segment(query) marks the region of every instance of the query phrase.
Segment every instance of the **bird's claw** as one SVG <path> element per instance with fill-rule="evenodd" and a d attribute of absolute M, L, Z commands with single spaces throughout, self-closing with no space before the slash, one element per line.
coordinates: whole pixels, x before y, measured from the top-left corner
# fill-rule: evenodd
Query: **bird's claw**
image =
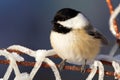
<path fill-rule="evenodd" d="M 86 67 L 87 66 L 83 65 L 81 67 L 81 73 L 85 73 L 86 71 Z"/>
<path fill-rule="evenodd" d="M 59 71 L 62 71 L 65 65 L 66 59 L 61 62 L 60 63 L 58 66 Z"/>

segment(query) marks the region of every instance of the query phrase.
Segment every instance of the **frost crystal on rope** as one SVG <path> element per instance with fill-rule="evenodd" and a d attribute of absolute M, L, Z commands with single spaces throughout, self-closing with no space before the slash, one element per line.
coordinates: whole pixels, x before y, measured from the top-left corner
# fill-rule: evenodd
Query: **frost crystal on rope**
<path fill-rule="evenodd" d="M 97 66 L 99 70 L 99 76 L 98 80 L 104 80 L 104 69 L 103 64 L 99 61 L 94 61 L 94 64 L 92 66 L 92 70 L 90 74 L 89 75 L 86 80 L 92 80 L 95 75 L 97 71 Z"/>
<path fill-rule="evenodd" d="M 113 61 L 112 60 L 112 64 L 114 68 L 115 72 L 115 74 L 120 74 L 120 66 L 117 62 Z M 114 78 L 117 79 L 117 77 Z M 120 79 L 119 78 L 119 80 L 120 80 Z"/>
<path fill-rule="evenodd" d="M 37 52 L 36 50 L 35 58 L 36 62 L 30 74 L 30 79 L 32 80 L 37 72 L 41 66 L 41 65 L 45 58 L 47 51 L 45 50 L 38 50 Z"/>
<path fill-rule="evenodd" d="M 45 62 L 49 64 L 51 68 L 54 73 L 56 80 L 61 80 L 61 78 L 58 70 L 54 62 L 53 63 L 50 59 L 47 58 L 46 57 Z"/>
<path fill-rule="evenodd" d="M 99 61 L 96 61 L 97 66 L 98 64 L 99 72 L 99 79 L 97 80 L 104 80 L 104 68 L 103 64 Z"/>
<path fill-rule="evenodd" d="M 95 75 L 97 70 L 97 66 L 93 64 L 91 67 L 92 70 L 88 77 L 87 76 L 86 80 L 92 80 Z"/>
<path fill-rule="evenodd" d="M 22 73 L 18 76 L 16 76 L 14 80 L 33 80 L 31 79 L 30 79 L 29 74 L 25 72 L 26 73 Z"/>
<path fill-rule="evenodd" d="M 3 78 L 4 79 L 0 78 L 2 79 L 0 80 L 8 80 L 10 75 L 13 69 L 15 73 L 15 79 L 13 80 L 33 80 L 34 77 L 37 72 L 41 66 L 41 65 L 43 61 L 47 63 L 51 68 L 54 73 L 56 80 L 61 80 L 61 78 L 58 70 L 54 62 L 53 62 L 49 59 L 45 57 L 50 56 L 56 54 L 53 50 L 40 50 L 34 51 L 28 48 L 18 45 L 14 45 L 12 46 L 11 46 L 7 49 L 11 49 L 18 50 L 27 54 L 30 56 L 35 58 L 36 62 L 31 72 L 29 73 L 31 74 L 26 73 L 28 72 L 20 73 L 17 63 L 16 65 L 16 61 L 21 62 L 19 61 L 24 61 L 24 58 L 14 52 L 10 53 L 6 50 L 0 50 L 0 55 L 5 56 L 9 61 L 10 59 L 10 65 L 9 65 L 5 74 Z"/>
<path fill-rule="evenodd" d="M 18 50 L 25 53 L 26 54 L 31 55 L 29 56 L 34 56 L 34 51 L 28 48 L 18 45 L 13 45 L 11 46 L 10 46 L 6 49 L 11 49 Z"/>
<path fill-rule="evenodd" d="M 19 62 L 24 61 L 24 58 L 17 54 L 18 53 L 12 52 L 14 53 L 11 53 L 15 60 Z"/>
<path fill-rule="evenodd" d="M 48 64 L 52 70 L 54 74 L 56 80 L 61 80 L 61 77 L 59 72 L 54 62 L 52 61 L 48 58 L 46 57 L 48 56 L 56 54 L 55 52 L 54 54 L 54 50 L 39 50 L 35 51 L 31 50 L 33 52 L 29 54 L 31 55 L 28 54 L 30 53 L 27 51 L 30 50 L 30 49 L 20 46 L 19 45 L 19 49 L 22 48 L 27 49 L 27 50 L 23 50 L 27 52 L 28 52 L 28 53 L 25 53 L 32 57 L 34 57 L 36 61 L 36 62 L 31 72 L 29 73 L 31 74 L 26 73 L 28 72 L 20 73 L 17 63 L 16 65 L 16 61 L 22 61 L 25 59 L 19 55 L 18 55 L 15 53 L 14 52 L 10 53 L 7 50 L 3 49 L 5 50 L 0 50 L 0 55 L 1 55 L 5 56 L 9 61 L 10 59 L 10 65 L 9 65 L 7 70 L 3 78 L 0 79 L 7 80 L 8 80 L 10 75 L 13 69 L 15 73 L 15 79 L 13 80 L 33 80 L 33 79 L 37 72 L 40 68 L 42 63 L 44 62 Z M 98 68 L 99 71 L 99 75 L 98 80 L 103 80 L 104 76 L 104 69 L 103 64 L 99 61 L 94 61 L 94 62 L 91 72 L 87 78 L 86 80 L 92 80 L 95 75 L 97 71 Z M 109 55 L 97 55 L 99 56 L 95 59 L 98 60 L 105 60 L 111 62 L 111 61 L 115 61 L 120 62 L 120 60 L 118 60 L 118 56 L 113 57 Z M 120 67 L 118 63 L 113 62 L 113 66 L 117 75 L 118 74 L 120 73 L 119 70 L 120 72 Z M 12 49 L 15 49 L 17 50 L 14 45 L 14 48 L 12 46 Z M 18 44 L 16 47 L 18 48 Z M 23 76 L 24 74 L 24 78 Z"/>
<path fill-rule="evenodd" d="M 13 68 L 14 71 L 16 76 L 19 76 L 20 74 L 20 72 L 16 63 L 16 60 L 14 58 L 12 54 L 11 54 L 5 50 L 0 50 L 0 55 L 5 56 L 9 61 L 10 59 L 10 64 L 5 74 L 3 79 L 5 80 L 9 80 L 8 79 L 12 71 Z"/>
<path fill-rule="evenodd" d="M 111 16 L 109 21 L 110 29 L 113 35 L 116 36 L 117 33 L 116 32 L 114 28 L 114 23 L 113 23 L 115 19 L 120 12 L 120 3 L 118 6 L 114 11 Z"/>
<path fill-rule="evenodd" d="M 13 69 L 11 65 L 11 63 L 8 67 L 6 72 L 3 78 L 4 80 L 8 80 L 11 73 Z"/>
<path fill-rule="evenodd" d="M 51 52 L 44 50 L 37 50 L 36 53 L 35 60 L 36 58 L 36 63 L 33 69 L 30 74 L 31 80 L 36 73 L 40 67 L 43 61 L 45 62 L 50 66 L 54 73 L 56 80 L 61 80 L 61 78 L 58 70 L 54 62 L 53 62 L 49 59 L 45 57 L 49 54 L 48 53 L 50 54 Z M 51 51 L 51 50 L 50 49 L 50 51 Z"/>

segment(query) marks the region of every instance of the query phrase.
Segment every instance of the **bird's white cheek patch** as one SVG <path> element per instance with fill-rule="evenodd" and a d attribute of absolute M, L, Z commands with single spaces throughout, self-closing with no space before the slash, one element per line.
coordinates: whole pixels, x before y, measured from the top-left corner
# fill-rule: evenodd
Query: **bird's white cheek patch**
<path fill-rule="evenodd" d="M 77 15 L 77 16 L 72 18 L 65 21 L 58 21 L 56 22 L 64 26 L 69 28 L 80 29 L 88 25 L 89 23 L 89 22 L 85 16 L 80 13 Z"/>

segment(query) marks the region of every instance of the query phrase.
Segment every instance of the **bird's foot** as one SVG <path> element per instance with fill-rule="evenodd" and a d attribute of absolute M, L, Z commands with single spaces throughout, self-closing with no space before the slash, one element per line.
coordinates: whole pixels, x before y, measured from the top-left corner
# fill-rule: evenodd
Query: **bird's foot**
<path fill-rule="evenodd" d="M 64 60 L 62 60 L 58 66 L 59 71 L 62 71 L 65 65 L 66 59 Z"/>
<path fill-rule="evenodd" d="M 80 71 L 81 73 L 85 73 L 86 71 L 86 65 L 82 65 Z"/>
<path fill-rule="evenodd" d="M 85 62 L 81 67 L 81 73 L 85 73 L 86 71 L 86 64 L 87 60 L 85 58 Z"/>

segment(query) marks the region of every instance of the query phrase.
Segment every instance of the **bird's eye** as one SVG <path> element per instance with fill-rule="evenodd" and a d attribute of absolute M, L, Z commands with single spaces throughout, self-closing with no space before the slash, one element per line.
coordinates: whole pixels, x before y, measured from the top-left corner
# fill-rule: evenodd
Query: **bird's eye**
<path fill-rule="evenodd" d="M 59 25 L 59 27 L 64 27 L 61 25 Z"/>
<path fill-rule="evenodd" d="M 53 23 L 54 27 L 61 27 L 63 26 L 58 23 Z"/>
<path fill-rule="evenodd" d="M 62 27 L 62 25 L 58 23 L 55 24 L 59 27 Z"/>

